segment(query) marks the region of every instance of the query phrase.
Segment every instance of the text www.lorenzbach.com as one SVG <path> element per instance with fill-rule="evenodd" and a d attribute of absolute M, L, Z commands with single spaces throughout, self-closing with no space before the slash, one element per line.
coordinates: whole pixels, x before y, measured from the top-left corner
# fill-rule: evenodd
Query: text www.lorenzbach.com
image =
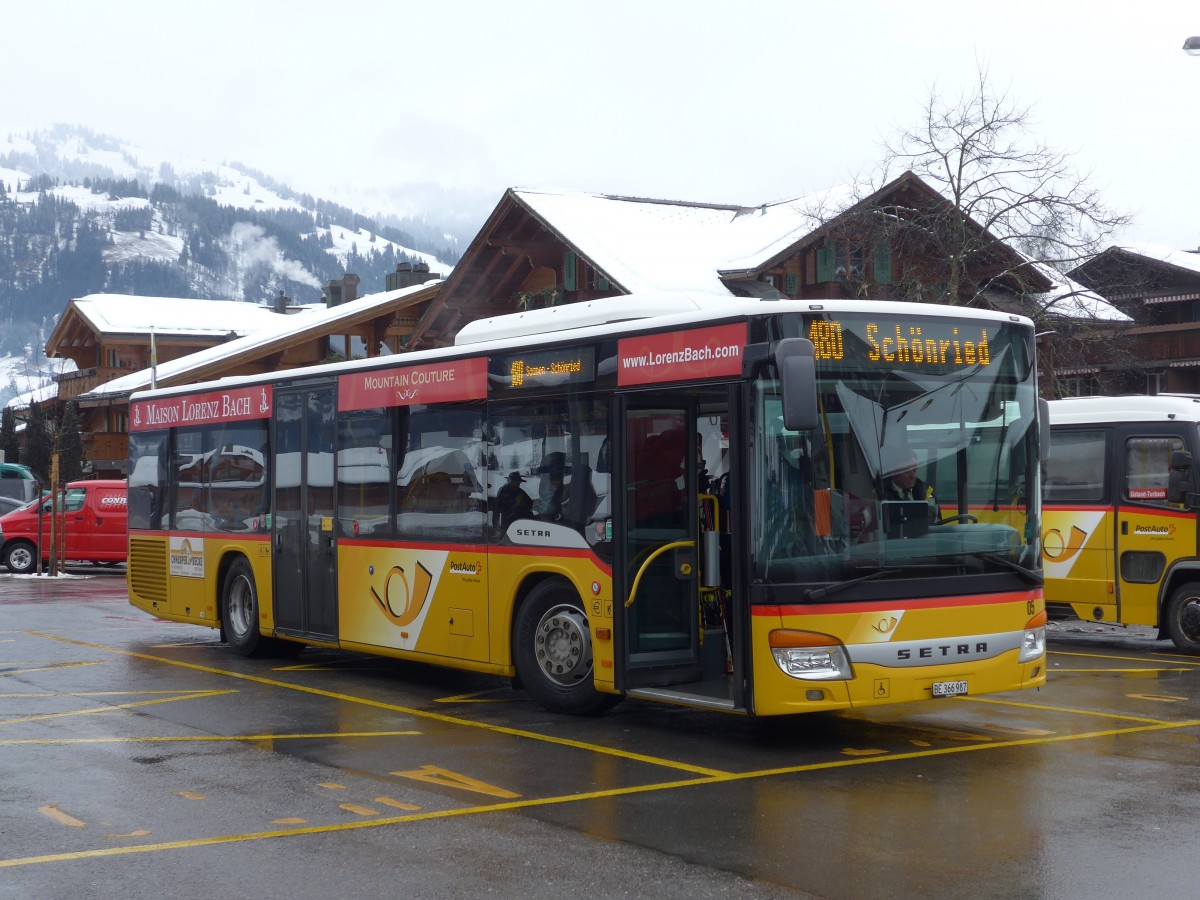
<path fill-rule="evenodd" d="M 741 345 L 726 345 L 715 347 L 708 346 L 696 347 L 689 347 L 667 353 L 652 353 L 622 358 L 622 366 L 628 369 L 707 361 L 740 357 Z"/>

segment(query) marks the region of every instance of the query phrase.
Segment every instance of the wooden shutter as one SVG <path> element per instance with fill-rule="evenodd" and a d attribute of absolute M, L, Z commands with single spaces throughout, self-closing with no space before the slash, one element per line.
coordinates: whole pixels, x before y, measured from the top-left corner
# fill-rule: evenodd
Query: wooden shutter
<path fill-rule="evenodd" d="M 573 291 L 577 290 L 577 258 L 575 253 L 571 251 L 566 251 L 564 256 L 563 275 L 563 281 L 564 289 L 568 291 Z"/>
<path fill-rule="evenodd" d="M 876 284 L 892 284 L 891 261 L 890 244 L 885 242 L 876 246 L 874 251 L 873 266 L 873 276 Z"/>
<path fill-rule="evenodd" d="M 825 247 L 816 251 L 816 283 L 828 283 L 834 280 L 836 256 L 836 244 L 830 240 Z"/>

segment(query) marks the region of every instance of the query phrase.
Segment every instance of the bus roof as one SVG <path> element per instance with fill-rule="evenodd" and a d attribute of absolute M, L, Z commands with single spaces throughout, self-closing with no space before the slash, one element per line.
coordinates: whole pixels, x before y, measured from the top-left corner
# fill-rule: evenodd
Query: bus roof
<path fill-rule="evenodd" d="M 1094 424 L 1132 421 L 1141 422 L 1168 421 L 1200 421 L 1200 395 L 1172 394 L 1154 395 L 1131 395 L 1111 397 L 1073 397 L 1049 402 L 1051 424 Z"/>
<path fill-rule="evenodd" d="M 588 340 L 643 330 L 689 328 L 771 314 L 823 312 L 846 313 L 878 313 L 885 309 L 889 314 L 929 317 L 944 317 L 1032 326 L 1029 317 L 982 309 L 896 301 L 844 300 L 799 300 L 738 297 L 697 292 L 666 292 L 653 294 L 635 294 L 497 316 L 469 323 L 461 329 L 454 346 L 251 375 L 226 377 L 212 381 L 134 393 L 130 399 L 194 393 L 237 385 L 252 385 L 329 374 L 332 365 L 337 374 L 408 365 L 451 358 L 463 358 L 491 352 L 524 349 L 556 343 Z M 536 334 L 541 340 L 530 342 Z"/>

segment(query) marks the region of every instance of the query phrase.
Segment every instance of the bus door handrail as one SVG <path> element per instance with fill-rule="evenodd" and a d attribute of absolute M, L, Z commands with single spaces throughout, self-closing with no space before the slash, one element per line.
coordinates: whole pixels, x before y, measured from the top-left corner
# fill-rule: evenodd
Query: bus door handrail
<path fill-rule="evenodd" d="M 670 542 L 657 549 L 646 558 L 635 577 L 629 598 L 623 604 L 627 608 L 631 606 L 635 600 L 640 580 L 651 563 L 666 551 L 681 548 L 695 548 L 697 542 L 693 540 Z"/>

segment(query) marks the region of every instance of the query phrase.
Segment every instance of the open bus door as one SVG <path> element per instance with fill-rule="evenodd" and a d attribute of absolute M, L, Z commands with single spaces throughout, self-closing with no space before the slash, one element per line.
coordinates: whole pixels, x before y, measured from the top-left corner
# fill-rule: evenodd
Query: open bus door
<path fill-rule="evenodd" d="M 620 411 L 622 476 L 616 482 L 625 485 L 617 516 L 615 565 L 617 638 L 622 648 L 618 683 L 628 694 L 727 709 L 739 705 L 732 694 L 730 642 L 726 630 L 706 628 L 705 601 L 711 602 L 713 573 L 719 566 L 715 524 L 720 513 L 704 505 L 711 501 L 701 477 L 703 431 L 697 420 L 728 423 L 729 402 L 725 388 L 686 395 L 640 394 L 624 398 Z M 708 578 L 702 570 L 710 562 Z"/>

